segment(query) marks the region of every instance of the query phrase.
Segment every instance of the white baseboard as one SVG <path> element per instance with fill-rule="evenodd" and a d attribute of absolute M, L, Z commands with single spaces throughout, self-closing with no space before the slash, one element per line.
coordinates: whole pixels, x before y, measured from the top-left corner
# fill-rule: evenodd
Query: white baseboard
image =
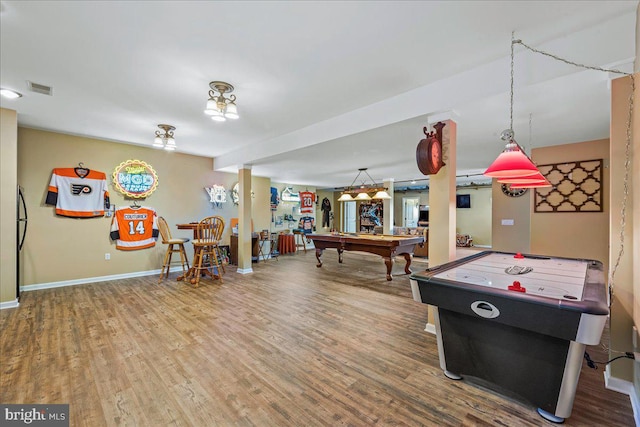
<path fill-rule="evenodd" d="M 159 269 L 129 273 L 93 277 L 69 280 L 63 281 L 42 283 L 22 286 L 20 288 L 21 292 L 62 287 L 83 284 L 123 279 L 153 275 L 159 275 L 162 270 Z M 170 268 L 170 272 L 175 272 L 182 271 L 182 267 L 178 266 Z"/>
<path fill-rule="evenodd" d="M 473 247 L 482 248 L 490 249 L 493 247 L 490 245 L 480 245 L 474 244 Z"/>
<path fill-rule="evenodd" d="M 435 325 L 430 323 L 427 323 L 424 330 L 427 332 L 432 334 L 435 335 L 436 333 Z"/>
<path fill-rule="evenodd" d="M 238 268 L 237 271 L 237 273 L 242 274 L 248 274 L 253 273 L 253 269 L 251 268 L 246 269 L 242 269 Z"/>
<path fill-rule="evenodd" d="M 16 299 L 12 301 L 0 302 L 0 310 L 4 309 L 15 308 L 19 306 L 19 303 L 17 297 Z"/>
<path fill-rule="evenodd" d="M 611 377 L 610 372 L 610 365 L 607 365 L 604 374 L 605 388 L 624 394 L 628 395 L 630 399 L 633 411 L 635 423 L 636 426 L 640 427 L 640 402 L 639 397 L 636 393 L 632 382 L 620 379 L 615 377 Z"/>

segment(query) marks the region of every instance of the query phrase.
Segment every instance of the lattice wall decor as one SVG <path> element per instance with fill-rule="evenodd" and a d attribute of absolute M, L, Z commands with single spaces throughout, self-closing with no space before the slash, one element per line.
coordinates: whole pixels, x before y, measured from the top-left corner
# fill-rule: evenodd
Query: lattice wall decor
<path fill-rule="evenodd" d="M 539 213 L 552 212 L 603 212 L 602 175 L 603 159 L 591 160 L 561 163 L 537 166 L 541 173 L 548 179 L 552 186 L 547 188 L 536 188 L 534 211 Z"/>

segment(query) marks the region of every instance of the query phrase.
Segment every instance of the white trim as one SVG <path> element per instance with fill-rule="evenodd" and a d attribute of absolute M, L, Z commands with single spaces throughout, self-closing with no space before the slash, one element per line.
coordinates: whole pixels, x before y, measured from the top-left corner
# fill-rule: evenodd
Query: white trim
<path fill-rule="evenodd" d="M 493 247 L 490 245 L 485 245 L 473 244 L 473 247 L 482 248 L 486 248 L 490 249 Z"/>
<path fill-rule="evenodd" d="M 640 401 L 634 387 L 632 382 L 624 380 L 611 376 L 610 371 L 610 365 L 607 365 L 604 374 L 605 388 L 611 390 L 628 395 L 630 399 L 636 426 L 640 427 Z"/>
<path fill-rule="evenodd" d="M 428 323 L 427 323 L 424 330 L 425 331 L 434 335 L 436 334 L 436 329 L 434 324 Z"/>
<path fill-rule="evenodd" d="M 630 396 L 631 403 L 633 411 L 635 423 L 637 427 L 639 427 L 640 425 L 640 400 L 638 395 L 635 391 L 635 387 L 632 387 L 632 393 Z"/>
<path fill-rule="evenodd" d="M 611 376 L 610 371 L 610 365 L 607 365 L 604 373 L 605 387 L 608 389 L 631 396 L 633 389 L 633 385 L 631 382 L 614 377 Z"/>
<path fill-rule="evenodd" d="M 253 269 L 251 268 L 246 269 L 242 269 L 238 268 L 237 271 L 237 273 L 244 274 L 248 274 L 253 273 Z"/>
<path fill-rule="evenodd" d="M 5 309 L 13 308 L 17 308 L 19 305 L 18 299 L 16 297 L 16 299 L 12 301 L 0 302 L 0 310 Z"/>
<path fill-rule="evenodd" d="M 154 275 L 159 275 L 161 271 L 160 269 L 136 272 L 94 277 L 68 280 L 55 282 L 50 282 L 21 286 L 20 290 L 24 292 L 29 291 L 62 287 L 99 282 L 147 276 Z M 182 271 L 182 267 L 179 266 L 170 268 L 170 272 Z"/>

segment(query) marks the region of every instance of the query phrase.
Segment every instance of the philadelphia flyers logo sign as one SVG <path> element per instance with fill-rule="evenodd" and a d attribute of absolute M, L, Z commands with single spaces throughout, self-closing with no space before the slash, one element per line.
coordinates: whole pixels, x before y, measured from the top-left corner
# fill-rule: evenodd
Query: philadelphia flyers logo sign
<path fill-rule="evenodd" d="M 88 185 L 84 184 L 71 184 L 71 191 L 73 195 L 87 195 L 91 193 L 92 192 L 92 188 Z"/>

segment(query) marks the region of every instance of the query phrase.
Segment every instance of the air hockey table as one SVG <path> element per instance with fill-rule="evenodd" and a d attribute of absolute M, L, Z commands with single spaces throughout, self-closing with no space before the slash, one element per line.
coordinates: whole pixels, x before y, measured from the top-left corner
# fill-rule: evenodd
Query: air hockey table
<path fill-rule="evenodd" d="M 581 369 L 585 345 L 598 345 L 609 313 L 602 262 L 593 260 L 561 258 L 490 251 L 486 251 L 411 275 L 411 287 L 414 300 L 433 306 L 440 366 L 448 378 L 457 379 L 468 376 L 473 382 L 537 406 L 539 414 L 550 421 L 560 423 L 570 416 Z"/>

